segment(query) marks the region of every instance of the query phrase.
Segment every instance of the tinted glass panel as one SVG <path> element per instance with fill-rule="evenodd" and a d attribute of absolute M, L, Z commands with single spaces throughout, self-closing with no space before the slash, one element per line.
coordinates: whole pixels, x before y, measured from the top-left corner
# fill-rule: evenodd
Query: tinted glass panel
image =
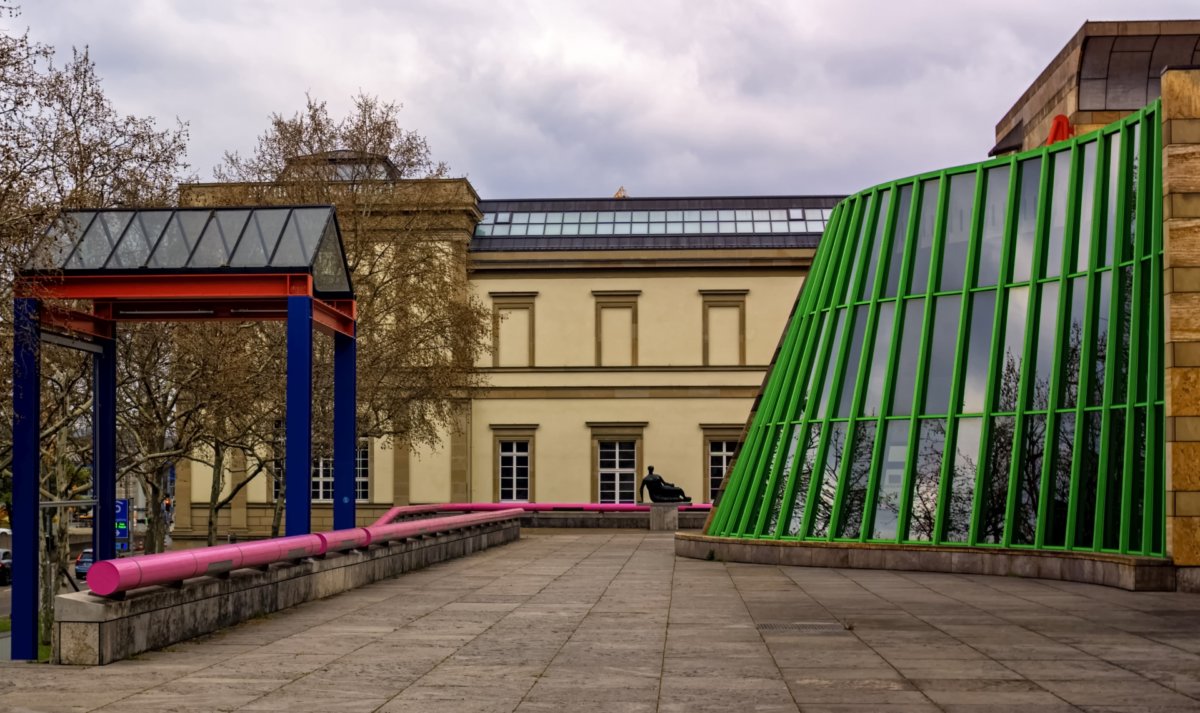
<path fill-rule="evenodd" d="M 349 292 L 350 285 L 339 243 L 334 225 L 331 221 L 326 227 L 325 234 L 318 249 L 312 268 L 314 291 L 330 293 L 342 293 Z"/>
<path fill-rule="evenodd" d="M 1021 444 L 1022 451 L 1018 469 L 1018 489 L 1011 541 L 1015 544 L 1033 544 L 1036 532 L 1042 479 L 1042 468 L 1046 437 L 1047 416 L 1038 414 L 1026 416 Z"/>
<path fill-rule="evenodd" d="M 1098 474 L 1102 448 L 1101 432 L 1103 415 L 1099 412 L 1087 412 L 1083 418 L 1084 430 L 1081 441 L 1083 450 L 1075 456 L 1080 460 L 1079 471 L 1074 538 L 1075 547 L 1092 548 L 1095 529 L 1095 509 L 1097 501 L 1096 495 L 1099 484 Z"/>
<path fill-rule="evenodd" d="M 956 438 L 955 455 L 950 480 L 946 487 L 946 523 L 943 529 L 943 540 L 950 542 L 966 542 L 968 538 L 975 491 L 982 420 L 978 418 L 963 418 L 958 421 Z"/>
<path fill-rule="evenodd" d="M 869 195 L 860 201 L 861 208 L 860 219 L 856 240 L 852 241 L 853 249 L 847 257 L 848 262 L 843 263 L 849 265 L 849 279 L 847 285 L 846 294 L 852 296 L 857 295 L 856 289 L 858 277 L 861 273 L 864 260 L 864 253 L 869 255 L 871 248 L 869 244 L 870 240 L 866 237 L 870 222 L 869 218 L 874 207 L 873 196 Z"/>
<path fill-rule="evenodd" d="M 1028 388 L 1031 409 L 1035 410 L 1047 408 L 1050 393 L 1051 375 L 1054 365 L 1054 349 L 1056 344 L 1057 318 L 1059 289 L 1058 284 L 1052 283 L 1041 286 L 1041 301 L 1038 313 L 1038 323 L 1035 327 L 1033 355 L 1035 359 L 1034 369 L 1032 373 L 1033 381 Z"/>
<path fill-rule="evenodd" d="M 1005 228 L 1007 216 L 1009 180 L 1010 170 L 1008 166 L 996 166 L 986 172 L 986 195 L 982 220 L 980 250 L 977 282 L 977 286 L 991 286 L 997 283 L 1003 252 Z"/>
<path fill-rule="evenodd" d="M 883 296 L 888 297 L 897 295 L 903 264 L 903 257 L 907 241 L 908 220 L 911 208 L 913 187 L 910 183 L 900 189 L 896 213 L 895 224 L 891 237 L 890 252 L 884 289 Z"/>
<path fill-rule="evenodd" d="M 1140 124 L 1132 126 L 1129 136 L 1130 144 L 1127 150 L 1130 154 L 1131 170 L 1125 173 L 1125 216 L 1123 228 L 1121 232 L 1121 249 L 1120 256 L 1121 262 L 1133 258 L 1136 235 L 1138 203 L 1137 198 L 1137 177 L 1141 168 Z"/>
<path fill-rule="evenodd" d="M 945 421 L 941 419 L 925 419 L 920 422 L 911 496 L 911 506 L 906 539 L 918 541 L 930 541 L 933 537 L 941 469 L 945 439 Z"/>
<path fill-rule="evenodd" d="M 1120 523 L 1123 500 L 1123 481 L 1125 449 L 1125 420 L 1123 408 L 1110 412 L 1110 428 L 1103 440 L 1108 449 L 1108 463 L 1106 471 L 1104 520 L 1103 518 L 1102 546 L 1105 549 L 1117 549 L 1120 544 Z"/>
<path fill-rule="evenodd" d="M 820 426 L 816 425 L 810 428 L 803 449 L 803 456 L 802 467 L 798 469 L 796 476 L 797 480 L 793 493 L 791 513 L 785 533 L 790 536 L 797 536 L 801 531 L 809 491 L 811 484 L 814 464 L 817 454 L 820 438 Z"/>
<path fill-rule="evenodd" d="M 1082 347 L 1087 298 L 1087 280 L 1081 277 L 1069 280 L 1070 298 L 1071 302 L 1067 316 L 1066 341 L 1061 350 L 1062 372 L 1060 376 L 1062 387 L 1062 397 L 1060 408 L 1074 408 L 1077 402 Z"/>
<path fill-rule="evenodd" d="M 939 284 L 939 290 L 958 290 L 963 287 L 966 270 L 974 201 L 976 178 L 974 173 L 963 173 L 951 177 L 949 198 L 945 224 L 941 278 Z"/>
<path fill-rule="evenodd" d="M 1106 138 L 1107 161 L 1109 169 L 1106 178 L 1107 185 L 1100 189 L 1105 197 L 1105 228 L 1099 246 L 1097 260 L 1099 267 L 1111 264 L 1115 249 L 1118 224 L 1119 192 L 1121 181 L 1121 133 L 1116 133 Z"/>
<path fill-rule="evenodd" d="M 818 405 L 818 415 L 823 418 L 829 409 L 830 395 L 838 362 L 838 357 L 841 348 L 842 336 L 845 326 L 845 321 L 842 317 L 842 311 L 835 311 L 833 321 L 827 333 L 827 340 L 831 334 L 833 339 L 827 343 L 829 351 L 825 353 L 826 364 L 821 399 Z"/>
<path fill-rule="evenodd" d="M 1000 370 L 996 401 L 996 410 L 1002 412 L 1012 412 L 1016 410 L 1019 396 L 1019 388 L 1025 340 L 1026 317 L 1028 310 L 1029 287 L 1018 287 L 1007 290 L 1007 313 L 1004 325 L 1004 340 L 998 366 Z"/>
<path fill-rule="evenodd" d="M 95 216 L 95 212 L 67 212 L 56 218 L 47 230 L 45 236 L 26 265 L 27 269 L 45 270 L 62 268 L 70 253 Z"/>
<path fill-rule="evenodd" d="M 1096 326 L 1093 340 L 1091 385 L 1089 390 L 1088 405 L 1102 405 L 1104 388 L 1105 383 L 1111 306 L 1111 294 L 1112 290 L 1110 276 L 1107 272 L 1097 275 L 1099 297 L 1096 313 Z"/>
<path fill-rule="evenodd" d="M 1093 238 L 1093 212 L 1095 204 L 1096 178 L 1097 143 L 1093 141 L 1083 145 L 1083 170 L 1082 181 L 1080 185 L 1080 211 L 1078 221 L 1079 228 L 1077 232 L 1076 259 L 1074 265 L 1074 271 L 1082 271 L 1087 269 L 1089 263 Z"/>
<path fill-rule="evenodd" d="M 142 267 L 162 232 L 171 214 L 171 211 L 144 211 L 138 213 L 131 222 L 105 267 L 109 269 L 130 269 Z"/>
<path fill-rule="evenodd" d="M 880 194 L 877 202 L 876 219 L 873 237 L 870 247 L 866 275 L 858 294 L 860 300 L 869 298 L 874 292 L 875 277 L 886 233 L 886 226 L 888 218 L 891 191 L 885 191 Z"/>
<path fill-rule="evenodd" d="M 855 323 L 842 381 L 838 410 L 830 416 L 849 416 L 851 412 L 852 401 L 857 383 L 857 377 L 860 372 L 859 365 L 864 339 L 869 309 L 867 305 L 861 305 L 855 309 Z"/>
<path fill-rule="evenodd" d="M 284 225 L 289 213 L 288 209 L 258 209 L 253 212 L 230 263 L 234 267 L 266 266 L 274 252 Z"/>
<path fill-rule="evenodd" d="M 871 539 L 884 540 L 893 540 L 897 537 L 898 520 L 900 511 L 904 477 L 907 463 L 907 447 L 909 428 L 909 421 L 886 421 L 886 437 L 880 457 L 880 463 L 877 469 L 878 481 L 872 526 Z"/>
<path fill-rule="evenodd" d="M 1049 232 L 1047 239 L 1047 247 L 1042 274 L 1048 277 L 1060 275 L 1067 218 L 1067 210 L 1069 197 L 1071 152 L 1067 150 L 1054 154 L 1052 160 L 1053 171 L 1052 180 L 1052 193 L 1050 199 Z"/>
<path fill-rule="evenodd" d="M 134 213 L 127 211 L 107 211 L 98 213 L 70 258 L 67 267 L 71 269 L 80 269 L 93 270 L 100 269 L 104 266 Z"/>
<path fill-rule="evenodd" d="M 1041 158 L 1036 158 L 1023 161 L 1019 164 L 1019 202 L 1016 227 L 1012 279 L 1015 283 L 1030 279 L 1035 251 L 1037 205 L 1041 173 Z"/>
<path fill-rule="evenodd" d="M 932 258 L 938 201 L 938 180 L 928 180 L 921 183 L 921 201 L 912 260 L 909 294 L 925 293 L 928 287 L 928 280 Z"/>
<path fill-rule="evenodd" d="M 972 300 L 972 311 L 968 336 L 967 360 L 964 378 L 960 412 L 967 413 L 982 412 L 989 383 L 988 372 L 990 364 L 993 323 L 996 295 L 994 291 L 974 293 Z"/>
<path fill-rule="evenodd" d="M 837 492 L 838 478 L 845 450 L 847 430 L 847 422 L 836 422 L 829 425 L 830 436 L 820 477 L 821 478 L 816 495 L 813 523 L 809 533 L 811 537 L 824 538 L 828 535 L 830 519 Z"/>
<path fill-rule="evenodd" d="M 923 313 L 925 300 L 918 298 L 905 301 L 904 320 L 898 337 L 898 361 L 894 377 L 893 394 L 890 411 L 891 415 L 907 415 L 911 413 L 914 386 L 916 378 L 922 332 Z"/>
<path fill-rule="evenodd" d="M 960 316 L 960 297 L 956 295 L 937 297 L 934 304 L 933 331 L 929 351 L 928 380 L 925 396 L 923 413 L 934 414 L 945 414 L 949 405 L 950 392 L 956 357 L 956 341 Z"/>
<path fill-rule="evenodd" d="M 1062 413 L 1057 416 L 1058 423 L 1053 438 L 1052 462 L 1050 475 L 1051 481 L 1050 500 L 1047 504 L 1047 520 L 1043 543 L 1050 546 L 1063 546 L 1066 541 L 1066 530 L 1069 502 L 1075 431 L 1075 413 Z"/>
<path fill-rule="evenodd" d="M 238 210 L 236 211 L 222 211 L 214 213 L 214 219 L 208 223 L 187 267 L 221 267 L 226 265 L 249 216 L 249 211 Z"/>
<path fill-rule="evenodd" d="M 878 415 L 885 383 L 887 369 L 890 361 L 892 332 L 895 303 L 889 302 L 878 305 L 877 326 L 873 348 L 868 353 L 867 380 L 863 404 L 860 411 L 861 415 L 870 416 Z"/>
<path fill-rule="evenodd" d="M 1117 268 L 1118 289 L 1117 322 L 1110 331 L 1110 339 L 1116 340 L 1111 349 L 1115 359 L 1113 375 L 1113 385 L 1112 404 L 1120 404 L 1125 402 L 1127 389 L 1131 335 L 1133 273 L 1131 267 Z"/>
<path fill-rule="evenodd" d="M 985 465 L 985 484 L 981 500 L 981 519 L 979 524 L 977 537 L 979 542 L 996 544 L 1001 543 L 1004 535 L 1007 502 L 1015 432 L 1015 418 L 1006 416 L 992 418 Z"/>
<path fill-rule="evenodd" d="M 875 442 L 876 423 L 861 421 L 856 426 L 852 448 L 848 456 L 850 460 L 842 490 L 842 499 L 839 513 L 837 537 L 856 539 L 860 536 L 865 507 L 873 447 Z"/>

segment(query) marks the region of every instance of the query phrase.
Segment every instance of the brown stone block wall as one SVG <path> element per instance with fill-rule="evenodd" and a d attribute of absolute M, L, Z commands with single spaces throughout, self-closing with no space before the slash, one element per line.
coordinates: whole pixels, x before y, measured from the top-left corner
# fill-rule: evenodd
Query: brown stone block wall
<path fill-rule="evenodd" d="M 1165 378 L 1166 430 L 1166 550 L 1178 566 L 1200 567 L 1200 417 L 1200 337 L 1200 70 L 1170 70 L 1162 76 L 1164 257 L 1165 357 L 1167 366 Z"/>

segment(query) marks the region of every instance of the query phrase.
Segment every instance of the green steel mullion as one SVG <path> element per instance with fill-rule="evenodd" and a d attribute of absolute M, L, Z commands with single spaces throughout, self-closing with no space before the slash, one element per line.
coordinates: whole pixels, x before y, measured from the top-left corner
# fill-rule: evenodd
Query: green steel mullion
<path fill-rule="evenodd" d="M 785 427 L 799 424 L 801 434 L 804 430 L 803 414 L 795 418 L 799 399 L 803 396 L 806 377 L 812 367 L 812 355 L 816 339 L 812 338 L 819 330 L 820 298 L 830 272 L 824 268 L 819 278 L 813 281 L 814 289 L 805 301 L 801 311 L 803 318 L 798 324 L 799 339 L 785 374 L 790 376 L 790 389 L 783 412 L 785 432 L 792 430 Z M 761 536 L 773 504 L 771 497 L 775 492 L 781 471 L 787 471 L 789 463 L 785 450 L 783 461 L 777 461 L 777 465 L 772 470 L 765 487 L 752 534 L 756 537 Z M 836 238 L 838 228 L 835 224 L 832 235 Z M 793 368 L 799 358 L 799 370 Z M 740 529 L 744 535 L 746 531 L 744 523 Z M 798 453 L 792 453 L 792 459 L 796 457 Z M 791 473 L 796 472 L 793 464 Z M 751 501 L 757 498 L 757 492 Z M 747 509 L 748 514 L 754 514 Z"/>
<path fill-rule="evenodd" d="M 829 328 L 827 317 L 821 324 L 815 339 L 809 339 L 806 345 L 804 358 L 807 365 L 803 370 L 804 377 L 796 381 L 794 388 L 797 395 L 811 384 L 810 371 L 815 378 L 816 370 L 820 368 L 820 363 L 815 361 L 817 354 L 822 351 L 821 347 L 833 337 L 821 341 L 819 333 Z M 775 538 L 782 536 L 785 524 L 791 520 L 795 490 L 801 469 L 793 468 L 785 486 L 780 509 L 780 514 L 775 531 L 770 535 Z M 838 275 L 839 259 L 838 265 L 830 265 L 823 276 L 820 290 L 815 298 L 816 302 L 814 312 L 821 309 L 828 301 L 827 297 Z M 799 418 L 801 436 L 807 440 L 807 434 L 812 422 L 816 399 L 812 398 L 813 389 L 809 388 L 807 393 L 809 397 Z M 850 213 L 848 208 L 841 212 L 843 219 L 834 238 L 841 234 L 842 226 L 850 219 L 844 217 Z M 800 458 L 800 465 L 804 466 L 804 458 L 807 454 L 807 447 L 795 455 Z M 830 317 L 835 310 L 829 309 Z M 815 396 L 819 399 L 819 388 Z M 757 528 L 761 532 L 761 522 Z"/>
<path fill-rule="evenodd" d="M 924 301 L 916 377 L 909 420 L 911 432 L 918 432 L 923 407 L 932 339 L 932 325 L 930 321 L 933 314 L 934 299 L 933 295 L 940 280 L 943 249 L 942 236 L 948 203 L 949 187 L 949 177 L 945 171 L 940 171 L 934 184 L 939 192 L 935 210 L 933 242 L 925 292 L 920 296 Z M 906 474 L 905 491 L 902 498 L 902 524 L 906 535 L 910 517 L 914 483 L 910 469 Z M 906 462 L 914 463 L 919 440 L 919 432 L 915 439 L 910 432 Z M 932 537 L 930 542 L 937 542 Z"/>
<path fill-rule="evenodd" d="M 1072 453 L 1082 453 L 1086 406 L 1089 401 L 1095 356 L 1096 321 L 1098 309 L 1096 303 L 1099 293 L 1099 283 L 1097 277 L 1098 255 L 1107 231 L 1107 218 L 1108 180 L 1111 175 L 1111 160 L 1108 136 L 1102 133 L 1096 139 L 1096 169 L 1093 204 L 1091 247 L 1087 269 L 1087 293 L 1081 349 L 1081 363 L 1080 367 L 1074 431 L 1072 435 Z M 1067 500 L 1068 507 L 1064 544 L 1065 549 L 1070 550 L 1074 548 L 1074 535 L 1079 495 L 1080 459 L 1072 457 Z M 1120 143 L 1125 143 L 1119 128 L 1114 134 L 1121 138 Z M 1118 235 L 1114 226 L 1113 235 Z"/>
<path fill-rule="evenodd" d="M 1039 497 L 1038 501 L 1033 546 L 1040 549 L 1043 544 L 1047 513 L 1047 501 L 1052 485 L 1050 473 L 1047 443 L 1052 443 L 1051 437 L 1057 430 L 1058 407 L 1062 388 L 1066 343 L 1071 338 L 1069 321 L 1074 295 L 1073 290 L 1067 295 L 1072 281 L 1067 277 L 1073 270 L 1078 236 L 1084 157 L 1083 145 L 1077 139 L 1073 139 L 1070 146 L 1071 156 L 1067 189 L 1067 210 L 1062 249 L 1063 253 L 1059 277 L 1059 300 L 1053 366 L 1051 373 L 1044 436 L 1042 466 L 1038 487 Z M 1014 463 L 1023 461 L 1024 430 L 1014 433 L 1015 446 L 1023 457 L 1014 459 Z"/>
<path fill-rule="evenodd" d="M 1108 277 L 1111 281 L 1109 318 L 1110 332 L 1107 347 L 1104 394 L 1102 398 L 1101 429 L 1097 467 L 1097 483 L 1092 545 L 1090 550 L 1101 551 L 1103 543 L 1103 527 L 1106 510 L 1108 474 L 1108 444 L 1111 426 L 1111 415 L 1114 397 L 1115 364 L 1119 356 L 1120 343 L 1121 289 L 1122 270 L 1120 266 L 1124 256 L 1120 254 L 1124 240 L 1124 231 L 1128 220 L 1126 171 L 1131 170 L 1133 152 L 1129 139 L 1132 133 L 1127 124 L 1122 131 L 1120 175 L 1117 195 L 1116 228 L 1114 232 L 1113 265 Z M 1128 393 L 1128 378 L 1125 386 Z"/>
<path fill-rule="evenodd" d="M 1149 179 L 1152 172 L 1145 169 L 1147 163 L 1156 168 L 1161 157 L 1151 155 L 1151 146 L 1155 137 L 1154 128 L 1143 123 L 1139 136 L 1139 166 L 1137 192 L 1137 204 L 1134 251 L 1133 272 L 1129 374 L 1135 378 L 1129 380 L 1133 388 L 1127 389 L 1124 443 L 1122 478 L 1122 504 L 1118 548 L 1121 553 L 1128 553 L 1132 511 L 1131 504 L 1135 467 L 1133 449 L 1136 426 L 1137 380 L 1148 378 L 1149 374 L 1143 374 L 1140 353 L 1143 324 L 1148 305 L 1143 304 L 1143 283 L 1147 278 L 1148 262 L 1140 258 L 1145 250 L 1148 227 L 1150 193 L 1152 187 Z M 1147 504 L 1143 497 L 1143 510 Z"/>
<path fill-rule="evenodd" d="M 818 466 L 824 469 L 824 461 L 830 438 L 829 404 L 824 418 L 818 417 L 819 403 L 810 401 L 808 414 L 813 421 L 821 421 L 823 425 L 817 452 L 814 461 L 814 474 L 810 481 L 802 525 L 798 536 L 801 540 L 807 537 L 815 512 L 813 498 L 824 479 L 824 474 L 815 471 Z M 837 309 L 836 304 L 846 292 L 846 284 L 849 280 L 849 264 L 857 255 L 858 243 L 868 192 L 862 192 L 850 225 L 848 245 L 840 263 L 834 290 L 830 300 L 831 311 Z M 841 345 L 832 343 L 836 334 L 835 325 L 831 322 L 827 340 L 829 344 L 820 363 L 825 364 L 836 354 L 839 364 L 845 364 L 844 356 L 848 343 L 852 338 L 852 328 L 843 327 Z M 829 392 L 831 402 L 837 395 L 837 388 L 840 382 L 839 373 L 835 370 Z M 811 387 L 819 399 L 824 386 L 824 376 L 819 383 Z M 844 314 L 840 317 L 847 320 L 852 313 L 851 304 L 842 307 Z"/>
<path fill-rule="evenodd" d="M 865 383 L 869 377 L 868 366 L 871 362 L 879 308 L 878 294 L 886 278 L 886 270 L 879 270 L 877 261 L 874 280 L 868 293 L 867 325 L 864 331 L 857 367 L 848 417 L 851 423 L 848 438 L 852 438 L 859 428 L 857 416 L 861 408 L 861 403 L 865 395 Z M 888 202 L 886 214 L 880 205 L 884 191 L 876 192 L 871 219 L 864 232 L 864 239 L 870 235 L 873 244 L 879 223 L 883 222 L 882 244 L 878 246 L 878 260 L 885 260 L 890 243 L 890 231 L 895 227 L 897 184 L 893 183 L 887 189 Z M 841 522 L 841 513 L 850 471 L 854 458 L 843 458 L 830 524 L 830 539 L 834 539 Z M 870 260 L 870 254 L 864 241 L 864 260 Z M 878 446 L 878 438 L 872 449 L 872 459 Z M 870 469 L 873 459 L 868 465 L 868 483 Z"/>
<path fill-rule="evenodd" d="M 945 521 L 949 511 L 949 502 L 952 495 L 957 426 L 960 415 L 962 392 L 969 346 L 970 318 L 973 305 L 971 288 L 978 280 L 976 274 L 980 251 L 981 234 L 986 186 L 985 171 L 978 165 L 975 169 L 975 179 L 971 221 L 969 226 L 967 264 L 960 295 L 960 316 L 955 350 L 954 369 L 947 408 L 946 445 L 949 449 L 943 451 L 943 459 L 939 481 L 939 494 L 935 519 L 935 543 L 941 544 L 945 534 Z"/>
<path fill-rule="evenodd" d="M 1155 512 L 1165 512 L 1162 508 L 1165 497 L 1165 479 L 1160 483 L 1158 476 L 1165 468 L 1151 453 L 1151 445 L 1160 441 L 1163 436 L 1159 434 L 1157 408 L 1160 381 L 1166 373 L 1161 360 L 1165 336 L 1161 330 L 1162 321 L 1156 317 L 1164 310 L 1162 278 L 1162 232 L 1163 228 L 1162 209 L 1163 204 L 1162 191 L 1162 126 L 1156 110 L 1142 112 L 1143 125 L 1154 126 L 1153 155 L 1157 158 L 1150 177 L 1153 183 L 1150 204 L 1151 247 L 1150 268 L 1151 283 L 1149 292 L 1151 303 L 1147 306 L 1151 311 L 1151 338 L 1149 344 L 1146 431 L 1147 454 L 1152 463 L 1145 470 L 1145 503 L 1143 509 L 1142 554 L 1153 555 L 1153 535 L 1156 529 Z M 1150 498 L 1156 501 L 1152 507 Z"/>
<path fill-rule="evenodd" d="M 1041 169 L 1039 173 L 1038 198 L 1036 204 L 1034 251 L 1030 274 L 1030 298 L 1025 324 L 1025 335 L 1013 429 L 1014 433 L 1012 448 L 1016 449 L 1020 447 L 1019 437 L 1023 429 L 1031 384 L 1036 377 L 1036 352 L 1034 346 L 1040 325 L 1041 307 L 1044 291 L 1044 283 L 1039 282 L 1045 260 L 1044 256 L 1048 235 L 1052 195 L 1053 154 L 1044 149 L 1040 153 Z M 1000 544 L 1004 547 L 1011 546 L 1016 497 L 1017 497 L 1020 458 L 1010 458 L 1005 508 L 1003 537 Z"/>
<path fill-rule="evenodd" d="M 916 237 L 920 220 L 919 211 L 922 194 L 922 180 L 914 180 L 905 237 L 905 249 L 902 255 L 901 275 L 897 291 L 896 310 L 893 321 L 893 337 L 889 368 L 886 373 L 884 392 L 881 402 L 881 422 L 890 413 L 893 401 L 894 382 L 898 367 L 898 351 L 900 346 L 896 341 L 896 337 L 903 334 L 905 309 L 908 299 L 901 296 L 907 293 L 908 281 L 913 267 Z M 902 480 L 895 542 L 902 542 L 907 532 L 909 504 L 905 500 L 911 486 L 912 462 L 910 451 L 916 439 L 913 425 L 914 415 L 910 412 L 909 420 L 908 442 L 906 446 L 906 466 Z"/>
<path fill-rule="evenodd" d="M 996 284 L 997 295 L 987 373 L 993 375 L 999 374 L 998 364 L 1002 362 L 1004 345 L 1001 336 L 1001 325 L 1005 324 L 1009 297 L 1008 279 L 1015 253 L 1016 223 L 1020 205 L 1018 193 L 1019 164 L 1013 157 L 1009 163 L 1009 171 L 1002 243 L 1003 248 Z M 982 414 L 979 446 L 971 515 L 967 543 L 973 545 L 978 544 L 978 525 L 982 518 L 983 493 L 986 485 L 986 455 L 991 434 L 991 419 L 998 380 L 992 377 L 988 382 Z"/>
<path fill-rule="evenodd" d="M 896 328 L 901 320 L 898 313 L 903 308 L 903 299 L 898 295 L 901 291 L 898 287 L 893 306 L 892 330 L 888 342 L 889 348 L 886 354 L 876 354 L 876 358 L 885 358 L 889 361 L 885 369 L 881 395 L 879 413 L 876 419 L 876 437 L 871 456 L 867 489 L 864 499 L 859 541 L 866 541 L 873 530 L 875 506 L 879 483 L 879 470 L 877 466 L 886 436 L 885 416 L 890 409 L 890 396 L 891 382 L 896 363 Z M 900 236 L 894 235 L 899 214 L 902 189 L 907 184 L 893 183 L 892 196 L 889 202 L 890 210 L 884 233 L 884 243 L 881 247 L 881 255 L 890 255 L 895 239 L 905 240 L 908 235 Z M 905 251 L 901 252 L 901 266 L 887 265 L 887 269 L 877 271 L 883 275 L 878 278 L 873 297 L 873 305 L 877 303 L 888 274 L 895 269 L 904 270 L 907 247 L 905 242 Z M 911 224 L 912 210 L 911 203 L 917 192 L 914 188 L 911 196 L 908 216 Z M 861 409 L 861 394 L 855 398 L 855 410 Z M 875 352 L 873 343 L 871 351 L 864 346 L 864 357 Z M 903 285 L 903 272 L 899 282 Z M 872 329 L 877 332 L 877 324 Z"/>

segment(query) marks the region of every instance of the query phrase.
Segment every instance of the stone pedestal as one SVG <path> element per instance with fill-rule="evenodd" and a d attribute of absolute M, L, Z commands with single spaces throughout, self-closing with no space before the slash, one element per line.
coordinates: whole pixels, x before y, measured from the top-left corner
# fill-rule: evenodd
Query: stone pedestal
<path fill-rule="evenodd" d="M 674 532 L 678 530 L 678 522 L 679 518 L 678 513 L 679 503 L 650 503 L 651 507 L 650 513 L 649 528 L 652 531 L 667 531 Z"/>

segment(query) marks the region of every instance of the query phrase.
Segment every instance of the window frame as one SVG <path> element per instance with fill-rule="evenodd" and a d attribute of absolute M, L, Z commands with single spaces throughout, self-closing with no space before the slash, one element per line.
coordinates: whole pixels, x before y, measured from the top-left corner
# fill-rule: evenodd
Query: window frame
<path fill-rule="evenodd" d="M 491 424 L 490 428 L 492 432 L 492 502 L 523 502 L 532 503 L 536 502 L 536 434 L 539 424 Z M 501 483 L 500 470 L 502 457 L 501 452 L 501 442 L 525 441 L 528 445 L 528 497 L 524 500 L 501 500 Z"/>
<path fill-rule="evenodd" d="M 634 445 L 634 491 L 633 502 L 637 504 L 641 484 L 644 459 L 644 431 L 649 422 L 586 422 L 591 432 L 591 502 L 600 503 L 600 442 L 632 441 Z"/>

